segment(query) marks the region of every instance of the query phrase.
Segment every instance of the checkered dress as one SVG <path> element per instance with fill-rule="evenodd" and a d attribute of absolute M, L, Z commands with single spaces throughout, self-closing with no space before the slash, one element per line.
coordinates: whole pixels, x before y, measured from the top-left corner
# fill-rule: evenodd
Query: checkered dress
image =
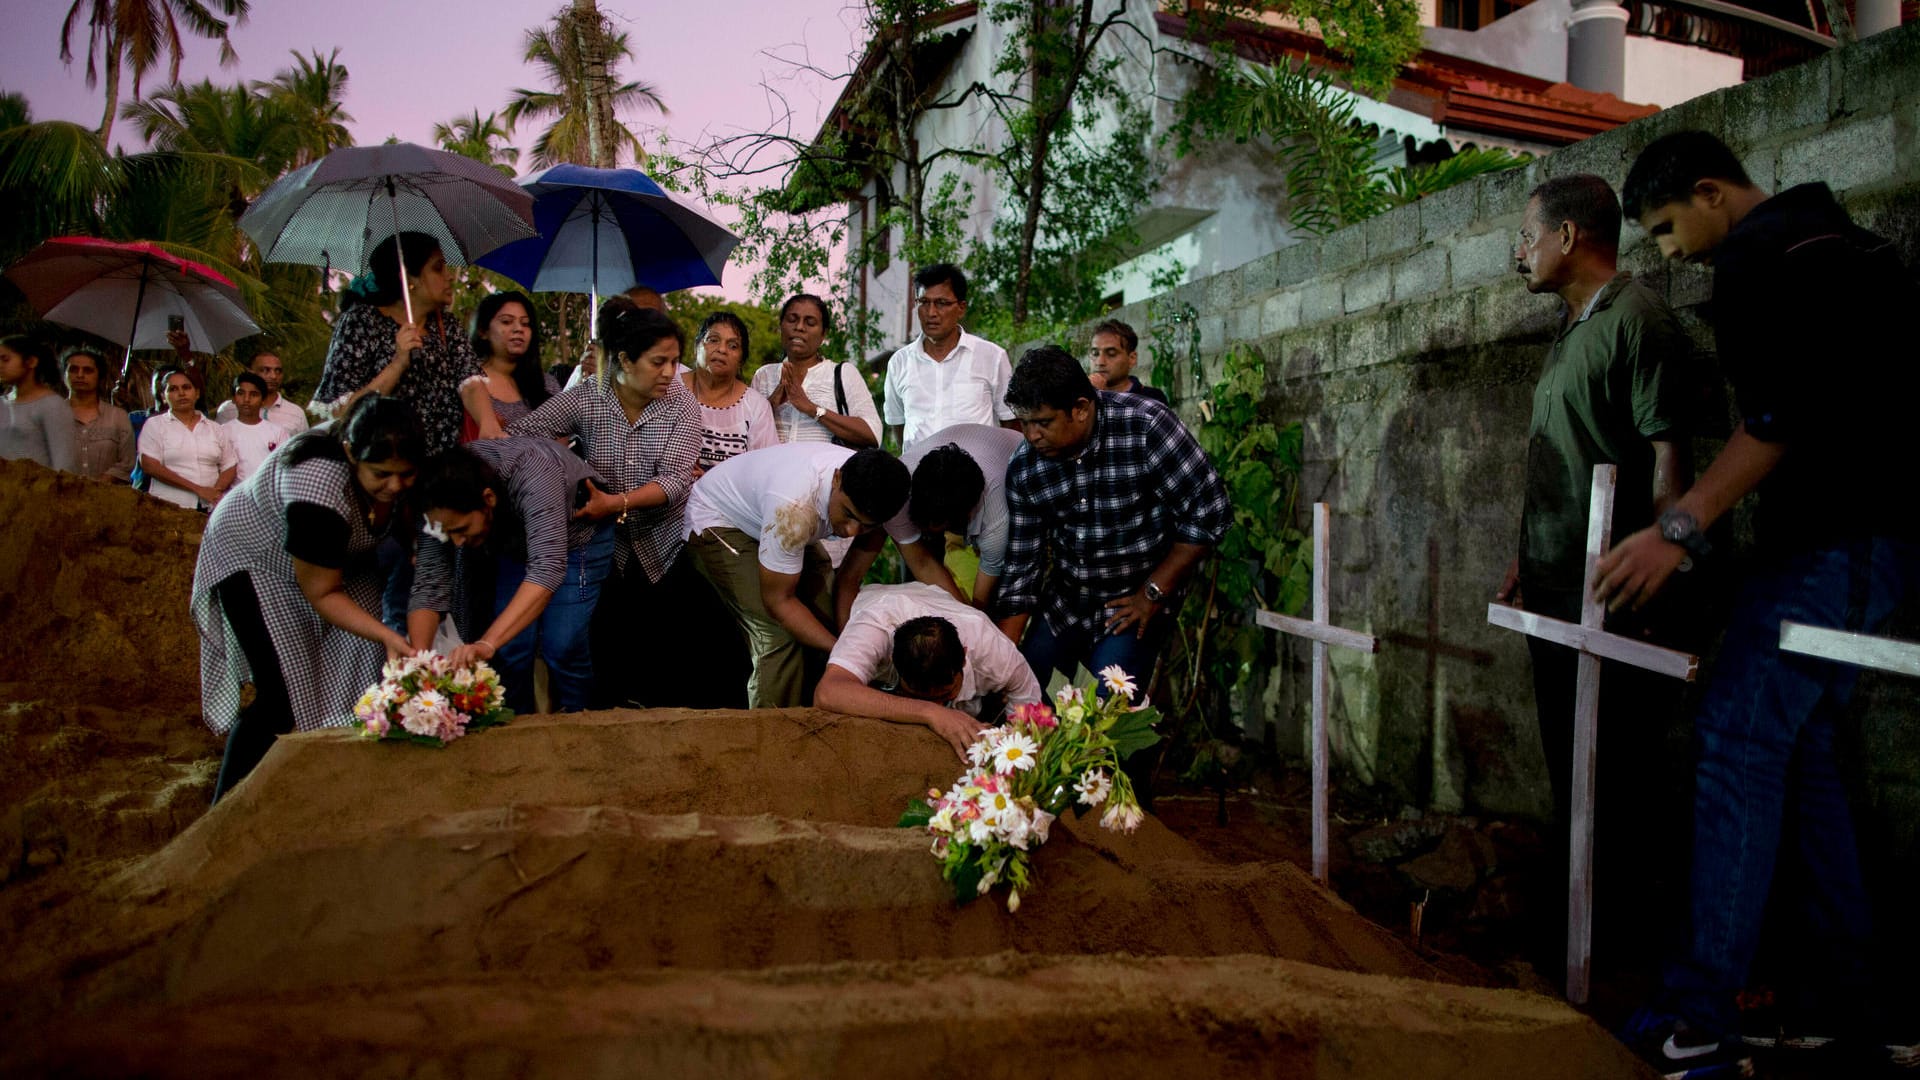
<path fill-rule="evenodd" d="M 287 507 L 296 502 L 310 503 L 344 519 L 350 532 L 342 563 L 342 587 L 349 597 L 377 619 L 381 609 L 382 580 L 374 551 L 381 537 L 372 532 L 349 465 L 320 457 L 289 466 L 284 452 L 270 456 L 247 482 L 222 499 L 211 516 L 200 547 L 192 590 L 192 613 L 201 641 L 201 670 L 204 720 L 216 734 L 225 735 L 238 717 L 242 684 L 253 681 L 247 658 L 221 608 L 214 588 L 237 571 L 249 574 L 285 680 L 297 731 L 350 724 L 354 702 L 378 677 L 386 656 L 383 646 L 328 624 L 301 593 L 286 546 L 288 538 Z"/>
<path fill-rule="evenodd" d="M 585 449 L 587 462 L 606 482 L 605 491 L 618 495 L 657 482 L 667 494 L 664 506 L 631 510 L 625 524 L 616 526 L 620 540 L 615 549 L 616 570 L 625 574 L 629 561 L 636 559 L 650 582 L 659 583 L 684 545 L 684 510 L 704 431 L 695 397 L 675 378 L 667 391 L 649 402 L 636 422 L 629 422 L 613 390 L 595 381 L 583 383 L 549 399 L 531 414 L 509 426 L 510 435 L 579 436 Z"/>
<path fill-rule="evenodd" d="M 1023 444 L 1012 457 L 1006 480 L 1010 523 L 1006 570 L 995 601 L 1001 615 L 1041 611 L 1056 632 L 1099 632 L 1106 602 L 1135 593 L 1176 542 L 1216 546 L 1231 525 L 1231 507 L 1218 473 L 1191 434 L 1172 412 L 1138 395 L 1097 392 L 1097 410 L 1088 446 L 1076 459 L 1047 459 Z M 1052 566 L 1042 578 L 1049 552 Z"/>

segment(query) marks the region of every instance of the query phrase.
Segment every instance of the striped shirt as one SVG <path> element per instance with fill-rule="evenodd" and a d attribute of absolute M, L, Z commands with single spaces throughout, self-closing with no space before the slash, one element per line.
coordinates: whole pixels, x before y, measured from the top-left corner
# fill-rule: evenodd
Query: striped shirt
<path fill-rule="evenodd" d="M 510 435 L 578 436 L 585 450 L 587 463 L 607 482 L 603 490 L 618 495 L 657 481 L 668 497 L 664 506 L 631 509 L 624 524 L 616 526 L 621 542 L 615 548 L 616 565 L 624 574 L 629 560 L 636 558 L 651 583 L 661 580 L 685 543 L 684 510 L 702 440 L 702 426 L 696 398 L 676 379 L 668 390 L 649 402 L 637 420 L 629 422 L 614 390 L 595 381 L 583 383 L 549 399 L 532 413 L 509 426 Z"/>
<path fill-rule="evenodd" d="M 1221 478 L 1192 435 L 1171 411 L 1135 395 L 1097 392 L 1096 414 L 1087 446 L 1077 458 L 1045 458 L 1025 444 L 1015 453 L 1006 476 L 1010 526 L 1006 571 L 995 604 L 1002 616 L 1040 611 L 1056 632 L 1099 632 L 1106 602 L 1137 592 L 1176 542 L 1216 546 L 1231 524 L 1231 508 Z M 1050 553 L 1051 569 L 1041 581 Z"/>
<path fill-rule="evenodd" d="M 551 439 L 530 437 L 478 440 L 465 447 L 496 470 L 504 489 L 498 493 L 486 547 L 524 563 L 526 582 L 553 591 L 564 585 L 569 551 L 586 547 L 596 529 L 591 521 L 572 519 L 574 494 L 581 480 L 598 478 L 587 464 Z M 461 550 L 449 541 L 435 539 L 423 533 L 418 542 L 416 572 L 409 609 L 443 612 L 454 611 L 454 583 Z"/>

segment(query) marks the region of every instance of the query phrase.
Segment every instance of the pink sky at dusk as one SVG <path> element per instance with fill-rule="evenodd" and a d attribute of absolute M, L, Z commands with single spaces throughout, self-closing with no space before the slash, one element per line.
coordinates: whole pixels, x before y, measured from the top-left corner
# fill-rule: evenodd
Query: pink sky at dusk
<path fill-rule="evenodd" d="M 377 143 L 389 137 L 430 145 L 433 125 L 479 109 L 483 115 L 503 108 L 513 87 L 540 87 L 538 73 L 520 60 L 524 30 L 548 19 L 565 1 L 459 0 L 253 0 L 251 18 L 230 35 L 240 58 L 236 67 L 220 68 L 214 44 L 189 36 L 180 72 L 183 82 L 209 78 L 221 83 L 265 79 L 292 63 L 288 52 L 340 49 L 340 60 L 352 73 L 345 108 L 355 119 L 349 126 L 359 143 Z M 666 117 L 645 113 L 625 117 L 651 147 L 663 126 L 676 144 L 695 144 L 729 133 L 765 130 L 784 109 L 762 84 L 780 91 L 793 111 L 793 134 L 810 138 L 839 92 L 840 84 L 799 69 L 793 61 L 836 73 L 851 69 L 850 52 L 862 43 L 862 7 L 854 0 L 696 0 L 682 4 L 646 0 L 599 0 L 600 9 L 626 30 L 635 55 L 622 74 L 655 86 L 670 111 Z M 103 90 L 86 88 L 82 55 L 69 67 L 59 61 L 59 32 L 71 0 L 13 0 L 0 44 L 0 89 L 24 93 L 37 120 L 69 120 L 97 128 L 104 106 Z M 723 291 L 744 298 L 746 273 L 729 265 Z M 116 121 L 112 141 L 121 147 L 138 148 L 138 135 L 123 121 Z M 524 151 L 538 130 L 527 124 L 515 136 Z M 165 82 L 164 67 L 146 80 L 148 90 Z M 85 26 L 76 31 L 76 53 L 85 46 Z M 131 80 L 123 80 L 121 100 L 131 97 Z"/>

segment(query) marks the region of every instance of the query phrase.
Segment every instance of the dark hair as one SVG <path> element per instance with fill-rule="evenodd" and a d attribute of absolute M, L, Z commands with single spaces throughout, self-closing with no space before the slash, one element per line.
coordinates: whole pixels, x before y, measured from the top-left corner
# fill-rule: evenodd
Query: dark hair
<path fill-rule="evenodd" d="M 488 329 L 492 321 L 507 304 L 516 303 L 522 306 L 530 324 L 527 351 L 514 364 L 511 375 L 517 389 L 529 409 L 538 408 L 549 396 L 544 370 L 539 362 L 543 345 L 539 320 L 532 300 L 518 290 L 492 293 L 481 300 L 474 313 L 471 329 L 470 344 L 476 356 L 484 363 L 492 355 Z"/>
<path fill-rule="evenodd" d="M 951 529 L 967 520 L 983 495 L 986 482 L 983 471 L 970 454 L 956 444 L 949 443 L 927 451 L 913 471 L 907 514 L 914 525 L 926 532 Z"/>
<path fill-rule="evenodd" d="M 814 294 L 802 292 L 789 297 L 780 307 L 780 318 L 782 322 L 790 308 L 795 304 L 801 302 L 809 302 L 815 305 L 819 313 L 823 332 L 832 333 L 832 317 L 826 301 Z"/>
<path fill-rule="evenodd" d="M 841 489 L 863 516 L 872 521 L 879 522 L 892 518 L 907 501 L 911 480 L 907 469 L 899 459 L 879 448 L 867 448 L 855 452 L 842 466 L 840 472 Z"/>
<path fill-rule="evenodd" d="M 236 392 L 241 385 L 252 385 L 264 398 L 268 392 L 264 378 L 254 373 L 248 371 L 237 374 L 233 379 L 232 392 Z"/>
<path fill-rule="evenodd" d="M 183 377 L 194 387 L 196 394 L 195 405 L 196 409 L 204 402 L 205 390 L 193 373 L 180 366 L 165 366 L 155 372 L 153 385 L 156 391 L 155 412 L 170 412 L 170 406 L 165 400 L 165 388 L 172 377 L 176 375 Z"/>
<path fill-rule="evenodd" d="M 1752 181 L 1734 153 L 1717 137 L 1702 131 L 1680 131 L 1655 139 L 1637 156 L 1621 189 L 1625 215 L 1637 221 L 1646 213 L 1671 203 L 1689 201 L 1695 184 L 1706 179 L 1724 180 L 1743 187 L 1752 186 Z"/>
<path fill-rule="evenodd" d="M 350 450 L 353 462 L 372 463 L 399 460 L 419 465 L 426 461 L 426 439 L 417 415 L 409 404 L 396 397 L 370 392 L 353 403 L 344 416 L 329 428 L 311 430 L 292 439 L 282 452 L 289 467 L 318 457 L 347 463 Z"/>
<path fill-rule="evenodd" d="M 932 264 L 920 270 L 914 275 L 913 282 L 917 290 L 923 290 L 942 284 L 949 285 L 957 301 L 966 303 L 968 292 L 968 283 L 964 272 L 957 266 L 950 263 L 942 262 Z"/>
<path fill-rule="evenodd" d="M 936 616 L 920 616 L 902 623 L 893 634 L 892 660 L 902 686 L 914 692 L 923 692 L 931 688 L 949 685 L 964 669 L 965 649 L 953 624 L 947 619 Z"/>
<path fill-rule="evenodd" d="M 600 312 L 599 327 L 605 355 L 597 376 L 604 385 L 609 385 L 620 354 L 633 361 L 662 340 L 671 337 L 683 353 L 685 349 L 684 334 L 677 323 L 664 313 L 654 309 L 639 307 L 621 297 L 618 307 L 611 301 L 603 305 Z"/>
<path fill-rule="evenodd" d="M 390 236 L 374 247 L 369 264 L 370 284 L 357 280 L 352 295 L 361 303 L 383 306 L 400 301 L 405 282 L 400 278 L 398 261 L 403 258 L 408 276 L 418 276 L 433 255 L 442 251 L 439 240 L 429 233 L 403 231 L 396 236 Z M 396 257 L 396 238 L 402 246 Z"/>
<path fill-rule="evenodd" d="M 1128 352 L 1137 352 L 1138 344 L 1138 336 L 1134 329 L 1128 324 L 1122 321 L 1109 319 L 1098 324 L 1092 330 L 1090 338 L 1105 334 L 1116 336 L 1122 340 Z"/>
<path fill-rule="evenodd" d="M 1603 178 L 1592 174 L 1575 174 L 1550 179 L 1535 187 L 1529 194 L 1529 201 L 1538 200 L 1540 222 L 1550 228 L 1569 221 L 1576 226 L 1581 236 L 1608 250 L 1618 250 L 1621 227 L 1621 214 L 1619 204 L 1611 187 Z"/>
<path fill-rule="evenodd" d="M 724 324 L 735 330 L 741 340 L 741 359 L 740 372 L 744 372 L 746 359 L 750 354 L 750 337 L 748 328 L 742 319 L 732 312 L 724 310 L 718 310 L 707 316 L 700 324 L 696 334 L 696 349 L 703 349 L 704 340 L 709 330 L 716 325 Z"/>
<path fill-rule="evenodd" d="M 61 367 L 55 358 L 53 351 L 41 341 L 28 335 L 14 334 L 0 338 L 0 345 L 31 361 L 35 382 L 63 393 L 65 389 Z"/>
<path fill-rule="evenodd" d="M 492 466 L 466 447 L 457 447 L 434 456 L 422 465 L 415 484 L 413 503 L 421 511 L 443 509 L 461 513 L 471 513 L 485 507 L 484 495 L 489 490 L 493 490 L 498 501 L 505 493 L 499 474 Z"/>
<path fill-rule="evenodd" d="M 64 382 L 71 360 L 77 356 L 91 357 L 95 361 L 96 374 L 101 382 L 105 382 L 109 377 L 108 362 L 102 351 L 88 346 L 74 346 L 66 349 L 59 355 L 58 368 Z M 100 399 L 105 400 L 104 394 Z"/>
<path fill-rule="evenodd" d="M 1066 411 L 1082 400 L 1094 401 L 1096 393 L 1086 373 L 1075 358 L 1059 346 L 1046 345 L 1027 350 L 1012 374 L 1005 396 L 1005 403 L 1014 411 L 1029 412 L 1045 407 Z"/>

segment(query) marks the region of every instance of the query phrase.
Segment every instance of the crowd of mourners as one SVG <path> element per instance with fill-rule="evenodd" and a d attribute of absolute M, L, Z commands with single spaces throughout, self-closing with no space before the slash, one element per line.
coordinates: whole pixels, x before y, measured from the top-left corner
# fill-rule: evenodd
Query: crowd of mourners
<path fill-rule="evenodd" d="M 437 650 L 458 667 L 485 660 L 500 672 L 508 706 L 519 712 L 614 707 L 820 707 L 933 728 L 962 756 L 981 728 L 1038 699 L 1050 673 L 1117 665 L 1144 682 L 1170 629 L 1173 607 L 1196 563 L 1227 529 L 1230 509 L 1218 475 L 1160 393 L 1132 376 L 1138 336 L 1119 321 L 1097 329 L 1090 370 L 1057 346 L 1030 350 L 1016 371 L 1005 350 L 966 331 L 967 277 L 950 263 L 926 267 L 914 279 L 921 333 L 886 361 L 882 411 L 857 365 L 823 357 L 834 313 L 820 296 L 795 294 L 779 310 L 782 358 L 745 377 L 752 346 L 746 322 L 724 309 L 705 319 L 689 343 L 657 294 L 641 285 L 601 305 L 597 339 L 573 368 L 547 367 L 533 300 L 517 291 L 487 294 L 464 327 L 447 315 L 454 280 L 433 236 L 406 232 L 373 250 L 373 271 L 346 293 L 310 406 L 285 399 L 281 358 L 261 350 L 211 415 L 191 356 L 153 375 L 153 410 L 130 414 L 101 398 L 108 359 L 80 349 L 54 360 L 28 337 L 0 341 L 0 375 L 11 389 L 0 434 L 7 455 L 123 484 L 210 515 L 197 564 L 191 611 L 200 632 L 204 718 L 228 743 L 214 798 L 238 785 L 282 733 L 351 723 L 353 705 L 391 657 Z M 890 539 L 912 581 L 866 583 Z"/>
<path fill-rule="evenodd" d="M 644 286 L 602 305 L 597 340 L 574 368 L 546 370 L 533 301 L 516 291 L 489 294 L 464 328 L 446 316 L 453 280 L 433 237 L 408 232 L 383 243 L 336 321 L 314 402 L 304 410 L 283 397 L 281 359 L 262 350 L 211 416 L 191 363 L 154 374 L 151 409 L 130 415 L 102 397 L 109 359 L 85 348 L 55 356 L 25 336 L 0 339 L 0 451 L 210 512 L 193 586 L 206 722 L 229 739 L 215 799 L 242 780 L 280 733 L 341 724 L 387 659 L 429 649 L 499 669 L 511 708 L 534 709 L 538 660 L 551 707 L 818 707 L 932 728 L 958 752 L 1054 674 L 1114 667 L 1147 681 L 1189 578 L 1232 521 L 1221 477 L 1160 393 L 1134 376 L 1138 336 L 1117 320 L 1095 327 L 1088 365 L 1054 345 L 1020 358 L 966 331 L 967 279 L 952 265 L 928 266 L 913 279 L 920 334 L 887 358 L 880 406 L 856 366 L 822 356 L 834 313 L 818 295 L 794 294 L 779 309 L 781 359 L 744 378 L 749 328 L 724 310 L 705 319 L 690 342 Z M 1684 131 L 1649 144 L 1616 195 L 1605 177 L 1557 176 L 1530 193 L 1513 260 L 1531 292 L 1557 294 L 1564 309 L 1534 396 L 1520 545 L 1500 598 L 1570 623 L 1587 601 L 1587 487 L 1595 464 L 1620 469 L 1612 536 L 1591 592 L 1612 608 L 1612 630 L 1661 638 L 1658 597 L 1687 610 L 1689 573 L 1712 562 L 1733 505 L 1758 491 L 1756 554 L 1697 715 L 1688 935 L 1672 954 L 1659 1001 L 1630 1034 L 1646 1058 L 1673 1078 L 1750 1067 L 1734 1002 L 1753 960 L 1778 858 L 1793 853 L 1809 869 L 1800 903 L 1817 957 L 1765 1041 L 1809 1048 L 1851 1038 L 1879 1065 L 1920 1065 L 1920 1040 L 1875 998 L 1870 918 L 1835 742 L 1854 669 L 1781 653 L 1781 620 L 1872 633 L 1920 580 L 1915 516 L 1883 487 L 1916 387 L 1903 323 L 1918 297 L 1891 244 L 1855 225 L 1821 183 L 1768 195 L 1713 135 Z M 1691 344 L 1662 298 L 1616 266 L 1622 218 L 1638 222 L 1665 256 L 1714 266 L 1713 330 L 1741 419 L 1725 449 L 1696 479 L 1686 459 Z M 1533 642 L 1539 717 L 1561 828 L 1569 825 L 1575 657 L 1569 649 Z M 1657 709 L 1619 680 L 1604 725 L 1615 745 Z M 911 582 L 866 582 L 890 540 Z"/>

